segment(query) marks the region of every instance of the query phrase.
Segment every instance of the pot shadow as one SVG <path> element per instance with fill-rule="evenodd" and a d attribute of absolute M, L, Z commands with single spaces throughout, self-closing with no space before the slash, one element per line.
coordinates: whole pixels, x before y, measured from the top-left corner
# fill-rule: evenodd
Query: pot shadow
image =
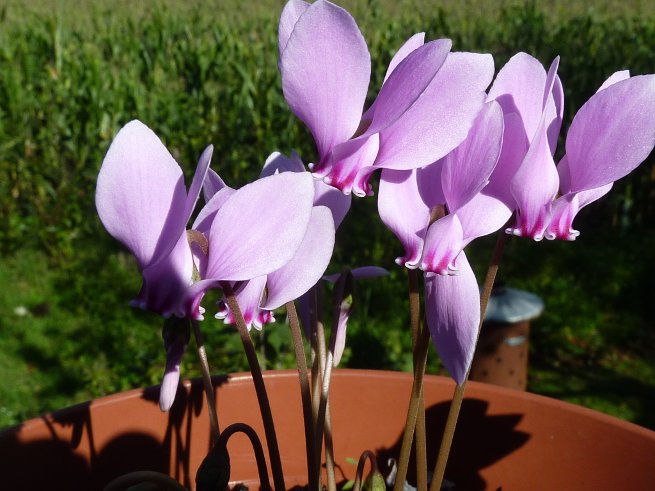
<path fill-rule="evenodd" d="M 453 483 L 455 490 L 486 490 L 486 483 L 479 471 L 504 458 L 525 444 L 530 438 L 530 434 L 515 429 L 524 416 L 520 414 L 487 415 L 488 402 L 480 399 L 465 399 L 462 404 L 459 420 L 444 478 Z M 429 472 L 433 468 L 450 406 L 450 401 L 430 406 L 426 411 L 427 456 Z M 400 452 L 402 437 L 402 432 L 396 442 L 391 448 L 380 448 L 375 451 L 381 472 L 387 476 L 390 471 L 390 459 L 397 459 Z M 407 479 L 412 485 L 416 485 L 416 475 L 415 452 L 413 447 L 411 454 Z"/>
<path fill-rule="evenodd" d="M 202 383 L 198 381 L 187 388 L 179 386 L 174 405 L 169 412 L 164 437 L 160 440 L 145 432 L 125 432 L 116 435 L 99 449 L 94 437 L 94 431 L 90 401 L 61 410 L 40 418 L 50 436 L 23 442 L 20 434 L 24 424 L 0 432 L 0 473 L 4 489 L 18 490 L 57 489 L 76 491 L 100 490 L 115 478 L 129 472 L 146 470 L 160 472 L 172 476 L 189 489 L 191 485 L 188 444 L 192 431 L 193 420 L 200 414 L 204 399 Z M 156 405 L 158 412 L 159 387 L 150 387 L 143 391 L 142 398 Z M 227 381 L 227 376 L 212 378 L 215 387 Z M 64 437 L 56 430 L 71 427 L 70 437 Z M 129 412 L 121 417 L 129 418 Z"/>

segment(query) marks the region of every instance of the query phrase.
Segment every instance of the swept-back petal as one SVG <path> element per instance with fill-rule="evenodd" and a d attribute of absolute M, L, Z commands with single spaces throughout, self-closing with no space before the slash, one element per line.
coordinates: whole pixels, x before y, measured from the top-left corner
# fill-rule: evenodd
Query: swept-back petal
<path fill-rule="evenodd" d="M 426 314 L 428 326 L 432 339 L 443 362 L 448 371 L 457 384 L 463 383 L 469 370 L 475 349 L 480 318 L 480 296 L 477 281 L 463 251 L 459 256 L 457 262 L 457 268 L 461 273 L 456 276 L 444 276 L 428 273 L 425 280 L 426 296 Z"/>
<path fill-rule="evenodd" d="M 655 75 L 642 75 L 617 82 L 596 93 L 583 105 L 574 118 L 568 133 L 566 143 L 566 153 L 570 172 L 571 192 L 577 192 L 604 186 L 625 176 L 637 167 L 649 154 L 655 145 Z"/>
<path fill-rule="evenodd" d="M 456 214 L 449 214 L 439 219 L 430 225 L 427 232 L 425 240 L 425 244 L 421 261 L 420 268 L 425 271 L 437 273 L 441 275 L 455 274 L 457 272 L 456 259 L 463 249 L 463 231 L 462 226 Z"/>
<path fill-rule="evenodd" d="M 620 81 L 630 78 L 630 70 L 621 70 L 623 71 L 618 71 L 614 73 L 606 80 L 602 84 L 597 91 L 598 92 Z"/>
<path fill-rule="evenodd" d="M 200 156 L 193 179 L 188 192 L 184 210 L 185 218 L 186 216 L 185 225 L 189 220 L 194 210 L 208 172 L 209 167 L 213 151 L 213 145 L 209 145 Z"/>
<path fill-rule="evenodd" d="M 484 105 L 473 125 L 466 140 L 444 158 L 441 178 L 443 191 L 449 212 L 453 213 L 473 198 L 487 184 L 499 158 L 502 144 L 503 128 L 503 114 L 500 106 L 497 102 L 493 101 Z"/>
<path fill-rule="evenodd" d="M 529 142 L 526 136 L 522 121 L 518 113 L 513 112 L 504 115 L 504 124 L 502 148 L 498 162 L 490 178 L 490 182 L 485 189 L 485 194 L 498 198 L 509 208 L 513 210 L 516 205 L 514 198 L 511 191 L 510 184 L 527 153 L 529 146 Z"/>
<path fill-rule="evenodd" d="M 336 188 L 320 180 L 316 179 L 314 182 L 315 191 L 314 200 L 314 206 L 325 206 L 329 208 L 333 216 L 335 227 L 338 227 L 349 210 L 351 202 L 351 196 L 343 193 Z M 293 150 L 291 157 L 287 157 L 279 152 L 273 153 L 267 158 L 259 178 L 276 174 L 282 172 L 305 172 L 305 167 L 299 155 Z"/>
<path fill-rule="evenodd" d="M 223 180 L 213 169 L 209 168 L 203 185 L 203 197 L 206 203 L 219 191 L 228 186 L 226 184 Z"/>
<path fill-rule="evenodd" d="M 320 180 L 314 180 L 315 191 L 314 206 L 325 206 L 331 211 L 334 223 L 334 227 L 338 228 L 347 214 L 350 208 L 352 199 L 351 195 L 347 195 L 343 193 L 336 188 L 331 186 Z"/>
<path fill-rule="evenodd" d="M 551 151 L 551 155 L 555 154 L 563 119 L 564 109 L 564 95 L 562 83 L 558 75 L 556 75 L 552 89 L 552 97 L 548 102 L 546 110 L 548 111 L 552 111 L 552 115 L 545 120 L 550 122 L 547 129 L 549 144 Z"/>
<path fill-rule="evenodd" d="M 411 51 L 400 61 L 393 71 L 385 81 L 371 109 L 367 112 L 367 116 L 371 118 L 371 122 L 364 135 L 371 135 L 378 132 L 391 125 L 401 117 L 423 94 L 446 60 L 453 42 L 448 39 L 440 39 L 425 44 Z"/>
<path fill-rule="evenodd" d="M 293 152 L 290 158 L 283 154 L 277 151 L 272 153 L 267 157 L 259 177 L 261 178 L 283 172 L 301 172 L 305 171 L 302 161 L 296 152 Z"/>
<path fill-rule="evenodd" d="M 209 253 L 207 273 L 207 279 L 239 281 L 246 280 L 273 272 L 291 259 L 303 240 L 309 221 L 313 204 L 314 187 L 311 175 L 307 173 L 286 172 L 257 180 L 239 189 L 220 207 L 213 220 L 209 235 Z"/>
<path fill-rule="evenodd" d="M 310 221 L 304 238 L 294 257 L 281 268 L 268 275 L 268 295 L 263 309 L 273 310 L 301 296 L 319 281 L 330 261 L 334 247 L 335 233 L 335 228 L 331 212 L 328 208 L 321 206 L 313 208 Z"/>
<path fill-rule="evenodd" d="M 301 0 L 289 0 L 286 4 L 281 15 L 278 28 L 278 44 L 279 54 L 281 55 L 285 48 L 292 31 L 301 15 L 306 11 L 310 4 Z"/>
<path fill-rule="evenodd" d="M 601 187 L 575 193 L 569 193 L 562 196 L 553 202 L 552 213 L 552 218 L 546 233 L 546 238 L 550 240 L 558 239 L 571 241 L 576 239 L 580 232 L 572 228 L 572 223 L 579 210 L 590 203 L 602 197 L 612 189 L 613 182 Z"/>
<path fill-rule="evenodd" d="M 419 193 L 421 198 L 430 211 L 437 206 L 444 206 L 446 202 L 443 190 L 442 184 L 443 158 L 433 164 L 417 169 L 417 180 Z"/>
<path fill-rule="evenodd" d="M 462 207 L 457 210 L 456 214 L 460 221 L 462 228 L 463 242 L 462 247 L 466 247 L 470 242 L 476 238 L 496 232 L 506 224 L 512 215 L 512 211 L 503 201 L 487 194 L 485 189 Z"/>
<path fill-rule="evenodd" d="M 511 190 L 517 205 L 516 225 L 507 231 L 518 236 L 529 237 L 535 240 L 541 240 L 550 221 L 551 207 L 558 189 L 559 180 L 557 170 L 551 154 L 545 124 L 545 115 L 543 116 L 535 137 L 520 167 L 511 182 Z"/>
<path fill-rule="evenodd" d="M 387 69 L 383 83 L 387 80 L 396 67 L 411 53 L 415 50 L 424 45 L 425 33 L 423 32 L 419 32 L 410 37 L 399 49 L 392 58 Z"/>
<path fill-rule="evenodd" d="M 530 141 L 534 136 L 542 116 L 544 91 L 547 76 L 546 71 L 542 65 L 537 59 L 526 53 L 521 52 L 514 55 L 503 67 L 499 72 L 489 92 L 488 100 L 497 100 L 502 107 L 505 114 L 515 112 L 519 114 L 522 120 L 527 137 Z"/>
<path fill-rule="evenodd" d="M 235 191 L 234 189 L 226 186 L 216 192 L 201 210 L 195 220 L 192 226 L 192 230 L 198 231 L 208 236 L 214 218 L 217 212 Z"/>
<path fill-rule="evenodd" d="M 291 109 L 309 128 L 317 145 L 321 162 L 327 157 L 334 145 L 344 142 L 354 134 L 359 125 L 370 78 L 370 57 L 366 43 L 355 21 L 347 11 L 329 2 L 319 0 L 307 8 L 297 21 L 281 56 L 280 65 L 284 95 Z"/>
<path fill-rule="evenodd" d="M 99 216 L 108 232 L 127 247 L 135 256 L 142 270 L 164 258 L 176 244 L 186 227 L 186 218 L 184 213 L 186 194 L 183 175 L 179 166 L 153 131 L 135 119 L 123 127 L 116 136 L 106 155 L 98 176 L 95 201 Z"/>
<path fill-rule="evenodd" d="M 407 170 L 425 166 L 445 156 L 464 140 L 484 102 L 486 95 L 485 90 L 492 78 L 494 69 L 491 55 L 468 53 L 450 53 L 437 74 L 418 100 L 393 124 L 380 132 L 380 148 L 374 165 L 378 167 L 402 170 Z"/>
<path fill-rule="evenodd" d="M 187 347 L 187 343 L 182 336 L 178 336 L 167 348 L 166 353 L 166 365 L 160 388 L 160 398 L 159 402 L 161 411 L 169 411 L 174 401 L 178 386 L 180 375 L 180 369 L 181 361 Z"/>
<path fill-rule="evenodd" d="M 399 239 L 405 250 L 405 255 L 397 258 L 396 263 L 412 269 L 417 268 L 422 253 L 424 237 L 430 218 L 430 209 L 424 202 L 419 193 L 417 181 L 417 171 L 404 171 L 384 170 L 381 175 L 378 200 L 378 211 L 383 222 L 394 234 Z"/>

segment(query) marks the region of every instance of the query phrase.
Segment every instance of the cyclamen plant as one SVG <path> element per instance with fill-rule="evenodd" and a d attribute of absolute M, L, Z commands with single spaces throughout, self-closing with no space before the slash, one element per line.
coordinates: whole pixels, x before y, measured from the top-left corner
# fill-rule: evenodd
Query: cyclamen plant
<path fill-rule="evenodd" d="M 386 275 L 381 267 L 365 267 L 325 276 L 334 247 L 335 232 L 350 208 L 350 194 L 372 196 L 371 176 L 379 170 L 378 208 L 381 219 L 401 243 L 405 253 L 395 261 L 408 269 L 412 336 L 414 347 L 414 381 L 394 489 L 403 489 L 414 432 L 425 433 L 422 382 L 430 338 L 457 385 L 430 489 L 439 490 L 479 332 L 507 234 L 535 239 L 573 240 L 580 234 L 571 225 L 580 209 L 608 193 L 614 183 L 643 163 L 655 145 L 655 75 L 630 76 L 628 70 L 612 74 L 574 116 L 558 166 L 554 163 L 565 104 L 557 57 L 546 71 L 536 58 L 519 52 L 495 75 L 490 54 L 451 52 L 451 40 L 424 41 L 424 33 L 416 33 L 394 54 L 375 102 L 364 112 L 372 64 L 366 43 L 353 17 L 345 10 L 327 1 L 289 0 L 281 15 L 278 36 L 283 93 L 292 112 L 306 124 L 316 143 L 317 159 L 306 168 L 298 155 L 270 154 L 258 180 L 235 190 L 209 168 L 213 147 L 203 151 L 188 192 L 179 166 L 154 133 L 139 121 L 130 122 L 117 133 L 99 173 L 95 204 L 106 230 L 134 254 L 143 277 L 142 287 L 132 305 L 163 315 L 167 359 L 159 403 L 164 412 L 172 406 L 180 376 L 180 361 L 193 331 L 201 360 L 215 446 L 198 473 L 203 483 L 234 429 L 218 430 L 211 381 L 199 324 L 205 318 L 201 302 L 208 288 L 220 288 L 224 295 L 214 316 L 237 325 L 247 355 L 262 410 L 275 490 L 285 487 L 266 391 L 248 331 L 275 321 L 273 312 L 284 305 L 294 341 L 304 411 L 309 488 L 320 490 L 321 448 L 325 446 L 329 490 L 336 489 L 331 443 L 322 436 L 331 424 L 327 413 L 330 373 L 343 354 L 354 279 Z M 475 239 L 501 231 L 481 293 L 463 249 Z M 327 350 L 318 300 L 321 278 L 335 283 L 333 323 Z M 428 488 L 426 450 L 417 445 L 417 488 Z M 312 351 L 312 379 L 310 384 L 296 301 Z M 419 273 L 424 272 L 425 326 L 420 317 Z M 202 189 L 206 203 L 187 231 L 187 227 Z M 263 488 L 269 486 L 266 469 L 261 471 Z"/>

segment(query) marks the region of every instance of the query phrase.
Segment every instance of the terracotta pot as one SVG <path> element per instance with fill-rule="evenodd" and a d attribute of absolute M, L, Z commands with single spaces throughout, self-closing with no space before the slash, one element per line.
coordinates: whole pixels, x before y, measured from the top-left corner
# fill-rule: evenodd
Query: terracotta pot
<path fill-rule="evenodd" d="M 634 490 L 655 490 L 655 432 L 596 412 L 548 398 L 479 383 L 469 383 L 446 477 L 459 489 Z M 100 489 L 113 478 L 129 471 L 150 469 L 167 473 L 193 489 L 195 471 L 209 448 L 208 420 L 199 381 L 181 386 L 171 413 L 161 413 L 157 406 L 158 388 L 136 390 L 110 396 L 31 420 L 0 434 L 0 489 L 30 489 Z M 405 373 L 337 369 L 333 376 L 331 405 L 338 479 L 351 479 L 356 468 L 346 458 L 357 458 L 364 449 L 374 450 L 384 470 L 388 458 L 397 455 L 412 379 Z M 276 371 L 265 375 L 278 435 L 287 487 L 306 483 L 306 462 L 298 379 L 295 371 Z M 240 421 L 251 425 L 263 436 L 263 432 L 252 381 L 245 373 L 215 379 L 220 427 Z M 433 461 L 454 386 L 447 378 L 428 376 L 425 388 L 428 428 L 429 459 Z M 247 438 L 237 434 L 229 443 L 233 481 L 257 488 L 256 471 Z"/>

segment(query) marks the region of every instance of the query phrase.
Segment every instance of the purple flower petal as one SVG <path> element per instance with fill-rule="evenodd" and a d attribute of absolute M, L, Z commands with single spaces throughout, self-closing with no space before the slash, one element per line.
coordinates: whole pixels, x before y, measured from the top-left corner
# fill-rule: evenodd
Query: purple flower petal
<path fill-rule="evenodd" d="M 280 57 L 284 50 L 291 34 L 300 16 L 306 11 L 310 4 L 301 0 L 289 0 L 286 4 L 282 12 L 279 23 L 278 32 L 278 46 Z"/>
<path fill-rule="evenodd" d="M 486 195 L 486 188 L 481 193 L 477 194 L 473 199 L 457 210 L 456 214 L 460 221 L 462 228 L 463 242 L 462 246 L 466 247 L 473 239 L 496 232 L 506 224 L 512 215 L 512 210 L 505 205 L 504 202 L 492 196 Z"/>
<path fill-rule="evenodd" d="M 331 3 L 319 0 L 308 7 L 295 24 L 280 58 L 280 66 L 284 95 L 291 109 L 309 128 L 317 145 L 321 163 L 327 158 L 334 145 L 344 142 L 352 136 L 359 126 L 370 78 L 370 57 L 366 43 L 355 21 L 347 11 Z"/>
<path fill-rule="evenodd" d="M 380 181 L 378 203 L 378 211 L 383 222 L 394 234 L 399 239 L 405 250 L 405 255 L 397 258 L 396 263 L 412 269 L 417 267 L 422 253 L 424 236 L 430 220 L 430 210 L 419 194 L 416 171 L 405 171 L 383 170 Z"/>
<path fill-rule="evenodd" d="M 443 190 L 442 184 L 443 158 L 433 164 L 417 169 L 417 178 L 418 190 L 421 198 L 429 210 L 433 210 L 436 206 L 445 206 L 446 200 Z"/>
<path fill-rule="evenodd" d="M 310 218 L 313 204 L 314 190 L 313 180 L 309 173 L 286 172 L 257 180 L 239 189 L 221 206 L 214 218 L 209 235 L 209 255 L 207 273 L 207 279 L 238 281 L 246 280 L 273 272 L 281 267 L 293 257 L 304 237 Z"/>
<path fill-rule="evenodd" d="M 444 276 L 428 273 L 425 278 L 426 298 L 426 317 L 432 339 L 443 362 L 448 371 L 457 384 L 463 383 L 469 370 L 475 349 L 480 319 L 480 296 L 477 281 L 463 251 L 459 256 L 456 264 L 459 274 L 455 276 Z"/>
<path fill-rule="evenodd" d="M 387 69 L 383 83 L 387 80 L 396 67 L 411 53 L 420 47 L 424 45 L 425 33 L 421 32 L 415 34 L 408 39 L 395 54 L 391 60 Z"/>
<path fill-rule="evenodd" d="M 219 191 L 227 186 L 221 177 L 213 170 L 209 167 L 203 186 L 203 197 L 206 203 Z"/>
<path fill-rule="evenodd" d="M 189 189 L 185 204 L 184 213 L 186 220 L 184 221 L 185 225 L 189 221 L 194 210 L 199 196 L 208 173 L 210 163 L 213 151 L 213 146 L 209 145 L 203 152 L 200 157 L 196 169 L 191 185 Z"/>
<path fill-rule="evenodd" d="M 452 213 L 470 201 L 489 182 L 489 178 L 497 163 L 501 150 L 503 130 L 503 114 L 500 105 L 494 101 L 484 105 L 473 125 L 465 141 L 443 159 L 443 168 L 441 178 L 443 191 L 448 209 Z"/>
<path fill-rule="evenodd" d="M 528 140 L 532 140 L 536 132 L 540 122 L 543 110 L 544 88 L 546 84 L 547 74 L 541 63 L 531 55 L 521 52 L 513 56 L 499 72 L 489 92 L 488 100 L 497 100 L 502 107 L 505 114 L 516 112 L 521 118 Z"/>
<path fill-rule="evenodd" d="M 450 53 L 439 71 L 421 96 L 395 123 L 380 132 L 380 148 L 374 165 L 378 167 L 402 170 L 407 170 L 425 166 L 443 157 L 464 141 L 486 97 L 485 90 L 489 84 L 493 75 L 493 60 L 491 56 L 471 53 Z"/>
<path fill-rule="evenodd" d="M 420 268 L 425 271 L 437 273 L 443 275 L 454 274 L 457 270 L 456 259 L 463 249 L 463 230 L 460 221 L 456 214 L 450 214 L 441 218 L 430 225 L 426 235 L 422 258 L 421 259 Z"/>
<path fill-rule="evenodd" d="M 570 173 L 571 192 L 577 192 L 602 187 L 623 177 L 632 171 L 648 156 L 655 145 L 655 75 L 642 75 L 617 82 L 596 93 L 583 105 L 574 118 L 568 133 L 566 143 L 566 152 Z"/>
<path fill-rule="evenodd" d="M 231 188 L 226 186 L 215 193 L 201 210 L 195 220 L 191 228 L 200 232 L 208 236 L 211 225 L 216 214 L 223 205 L 236 191 Z"/>
<path fill-rule="evenodd" d="M 135 256 L 142 270 L 166 257 L 184 232 L 186 226 L 185 213 L 186 191 L 182 172 L 179 166 L 152 130 L 139 121 L 134 120 L 123 127 L 116 136 L 107 153 L 98 176 L 96 194 L 96 207 L 101 220 L 109 233 L 127 247 Z"/>
<path fill-rule="evenodd" d="M 325 206 L 331 211 L 335 228 L 338 228 L 347 214 L 350 208 L 352 199 L 350 195 L 347 195 L 341 192 L 337 189 L 319 180 L 314 180 L 315 191 L 314 206 Z"/>
<path fill-rule="evenodd" d="M 547 104 L 546 109 L 549 113 L 546 118 L 546 121 L 550 121 L 547 129 L 549 144 L 551 150 L 551 154 L 554 155 L 556 150 L 563 118 L 564 110 L 564 95 L 562 83 L 558 75 L 555 75 L 552 91 L 552 95 Z"/>
<path fill-rule="evenodd" d="M 622 71 L 618 71 L 614 73 L 601 85 L 597 91 L 598 92 L 620 81 L 630 78 L 630 70 L 624 70 Z"/>
<path fill-rule="evenodd" d="M 347 194 L 353 193 L 358 196 L 373 194 L 367 180 L 371 172 L 376 169 L 371 168 L 377 154 L 379 146 L 379 136 L 375 134 L 369 137 L 362 137 L 347 141 L 334 147 L 331 157 L 327 162 L 314 167 L 314 175 L 321 178 L 328 184 Z"/>
<path fill-rule="evenodd" d="M 302 161 L 296 152 L 292 152 L 291 158 L 279 152 L 272 152 L 266 160 L 259 177 L 261 178 L 283 172 L 304 172 L 305 169 Z"/>
<path fill-rule="evenodd" d="M 550 240 L 559 239 L 572 241 L 579 235 L 579 231 L 573 229 L 572 223 L 579 210 L 588 204 L 600 198 L 606 194 L 612 189 L 613 182 L 601 187 L 575 193 L 570 192 L 571 187 L 570 178 L 570 172 L 566 155 L 560 162 L 557 168 L 560 179 L 560 191 L 563 195 L 553 203 L 551 221 L 546 234 L 546 238 Z"/>
<path fill-rule="evenodd" d="M 385 81 L 373 105 L 367 114 L 372 120 L 364 135 L 369 136 L 380 131 L 396 122 L 424 93 L 435 77 L 446 60 L 453 42 L 448 39 L 442 39 L 429 42 L 413 50 L 402 59 Z"/>
<path fill-rule="evenodd" d="M 502 147 L 501 153 L 497 164 L 490 178 L 490 182 L 485 189 L 485 194 L 492 196 L 502 201 L 506 206 L 512 210 L 516 207 L 516 203 L 511 191 L 510 185 L 524 158 L 529 148 L 529 142 L 526 136 L 519 113 L 509 113 L 504 115 L 504 125 Z"/>
<path fill-rule="evenodd" d="M 281 268 L 268 275 L 268 295 L 263 308 L 269 310 L 273 310 L 301 296 L 319 281 L 330 261 L 334 247 L 335 229 L 331 212 L 328 208 L 320 206 L 313 209 L 304 239 L 293 258 Z"/>
<path fill-rule="evenodd" d="M 517 214 L 516 225 L 506 231 L 518 236 L 529 237 L 537 241 L 543 238 L 546 229 L 550 223 L 552 202 L 558 190 L 559 178 L 551 153 L 545 126 L 545 113 L 536 135 L 519 169 L 512 180 L 511 190 L 517 204 Z"/>
<path fill-rule="evenodd" d="M 166 358 L 166 366 L 160 389 L 160 409 L 165 412 L 169 411 L 173 404 L 177 390 L 180 376 L 180 367 L 182 358 L 187 348 L 187 344 L 182 336 L 179 336 L 171 345 L 167 347 Z"/>
<path fill-rule="evenodd" d="M 343 193 L 336 188 L 331 186 L 320 180 L 316 179 L 314 182 L 315 191 L 314 206 L 325 206 L 329 208 L 333 216 L 335 227 L 338 227 L 349 210 L 351 202 L 351 196 Z M 304 164 L 296 152 L 292 152 L 291 159 L 278 152 L 274 152 L 268 157 L 259 178 L 276 174 L 282 172 L 305 172 Z"/>

